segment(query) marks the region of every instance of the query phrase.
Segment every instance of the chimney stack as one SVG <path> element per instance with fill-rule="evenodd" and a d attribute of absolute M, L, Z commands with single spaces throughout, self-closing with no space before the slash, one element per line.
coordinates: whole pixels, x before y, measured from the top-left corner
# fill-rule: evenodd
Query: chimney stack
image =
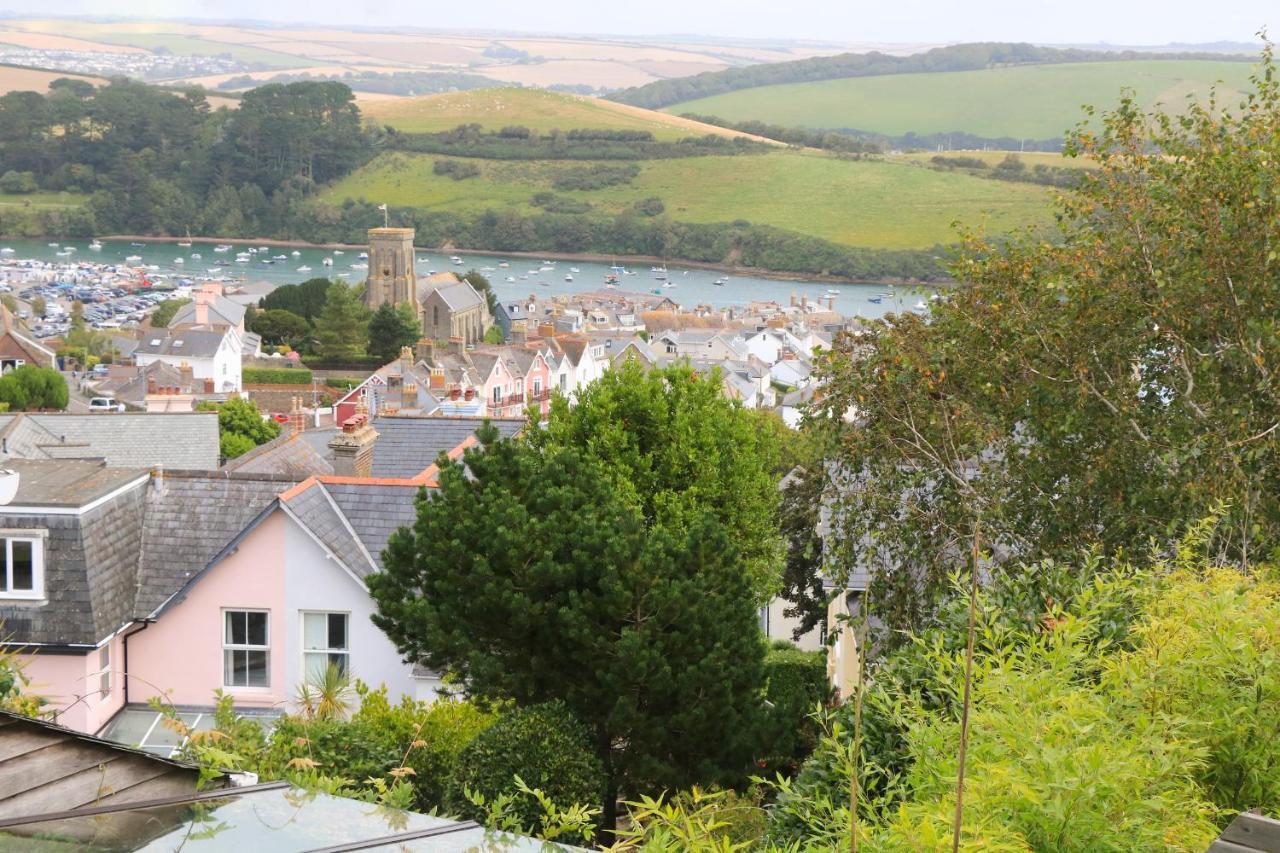
<path fill-rule="evenodd" d="M 797 307 L 797 295 L 793 292 L 790 296 L 790 307 Z"/>
<path fill-rule="evenodd" d="M 413 365 L 413 352 L 408 346 L 401 348 L 399 363 L 401 373 L 400 382 L 400 392 L 399 407 L 401 411 L 417 407 L 417 389 L 416 380 L 412 371 Z"/>
<path fill-rule="evenodd" d="M 154 395 L 158 394 L 158 384 L 156 379 L 153 375 L 148 377 L 147 382 L 147 395 Z"/>
<path fill-rule="evenodd" d="M 445 387 L 445 377 L 443 368 L 434 367 L 430 367 L 430 387 L 432 391 L 443 390 Z"/>
<path fill-rule="evenodd" d="M 194 314 L 195 325 L 201 326 L 209 324 L 209 307 L 213 300 L 214 294 L 202 288 L 194 293 Z"/>
<path fill-rule="evenodd" d="M 180 379 L 184 387 L 192 387 L 193 383 L 193 369 L 190 364 L 184 362 L 179 366 Z"/>
<path fill-rule="evenodd" d="M 466 351 L 466 346 L 465 339 L 460 336 L 452 336 L 449 340 L 450 348 L 456 353 L 460 355 L 464 355 Z"/>
<path fill-rule="evenodd" d="M 292 401 L 290 420 L 293 434 L 297 435 L 304 431 L 305 426 L 303 413 L 302 400 L 301 396 L 293 396 Z"/>
<path fill-rule="evenodd" d="M 527 321 L 518 320 L 511 323 L 511 342 L 518 345 L 524 345 L 527 341 Z"/>
<path fill-rule="evenodd" d="M 373 448 L 378 435 L 374 429 L 370 426 L 368 416 L 362 405 L 358 405 L 356 414 L 342 423 L 342 430 L 331 439 L 328 445 L 333 454 L 333 462 L 334 474 L 338 476 L 367 478 L 371 477 Z"/>
<path fill-rule="evenodd" d="M 431 366 L 435 364 L 435 345 L 433 340 L 426 338 L 421 338 L 416 345 L 416 354 L 417 360 Z"/>

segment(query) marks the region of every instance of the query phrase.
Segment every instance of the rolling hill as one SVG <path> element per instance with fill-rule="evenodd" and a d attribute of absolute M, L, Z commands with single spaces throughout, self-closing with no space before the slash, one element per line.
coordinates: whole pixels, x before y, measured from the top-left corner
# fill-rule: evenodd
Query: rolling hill
<path fill-rule="evenodd" d="M 493 88 L 362 103 L 362 112 L 367 118 L 405 132 L 417 133 L 447 131 L 463 124 L 478 123 L 486 130 L 496 131 L 506 126 L 520 125 L 541 133 L 582 128 L 648 131 L 658 140 L 671 140 L 700 135 L 747 136 L 736 132 L 667 114 L 603 100 L 536 89 Z"/>
<path fill-rule="evenodd" d="M 757 120 L 784 125 L 831 129 L 853 129 L 890 136 L 962 132 L 990 138 L 1005 137 L 1042 140 L 1059 137 L 1084 117 L 1081 107 L 1087 103 L 1106 109 L 1117 104 L 1122 89 L 1132 89 L 1141 106 L 1177 110 L 1190 96 L 1201 100 L 1218 80 L 1220 101 L 1233 103 L 1239 89 L 1246 87 L 1253 66 L 1245 62 L 1194 60 L 1130 60 L 1110 62 L 1085 62 L 858 77 L 748 88 L 668 106 L 665 111 L 675 114 L 693 113 L 736 121 Z"/>
<path fill-rule="evenodd" d="M 938 172 L 903 163 L 843 160 L 813 152 L 775 151 L 766 153 L 640 161 L 637 174 L 629 183 L 591 191 L 557 190 L 557 178 L 592 165 L 578 161 L 531 161 L 465 160 L 477 166 L 480 174 L 460 181 L 435 172 L 435 161 L 454 159 L 397 152 L 385 154 L 321 193 L 321 200 L 336 204 L 350 198 L 427 211 L 477 213 L 487 210 L 535 213 L 534 194 L 545 193 L 591 206 L 586 216 L 613 215 L 647 198 L 660 198 L 670 219 L 681 222 L 712 223 L 745 220 L 823 239 L 845 246 L 892 249 L 924 248 L 957 239 L 952 223 L 985 224 L 995 232 L 1050 222 L 1049 192 L 1041 187 Z"/>

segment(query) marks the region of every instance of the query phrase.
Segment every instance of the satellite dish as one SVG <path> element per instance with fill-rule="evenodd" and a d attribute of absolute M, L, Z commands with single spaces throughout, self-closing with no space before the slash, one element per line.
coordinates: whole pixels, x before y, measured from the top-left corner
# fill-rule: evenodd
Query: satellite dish
<path fill-rule="evenodd" d="M 15 497 L 19 487 L 20 476 L 18 472 L 11 469 L 0 469 L 0 505 L 9 505 Z"/>

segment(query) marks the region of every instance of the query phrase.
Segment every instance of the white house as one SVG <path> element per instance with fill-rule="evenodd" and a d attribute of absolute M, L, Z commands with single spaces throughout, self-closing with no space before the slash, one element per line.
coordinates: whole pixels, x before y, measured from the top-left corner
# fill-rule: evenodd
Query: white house
<path fill-rule="evenodd" d="M 242 339 L 233 326 L 219 329 L 207 328 L 173 329 L 148 333 L 139 343 L 134 353 L 136 364 L 141 368 L 159 362 L 178 368 L 189 366 L 195 379 L 204 380 L 206 393 L 239 393 L 242 389 Z"/>

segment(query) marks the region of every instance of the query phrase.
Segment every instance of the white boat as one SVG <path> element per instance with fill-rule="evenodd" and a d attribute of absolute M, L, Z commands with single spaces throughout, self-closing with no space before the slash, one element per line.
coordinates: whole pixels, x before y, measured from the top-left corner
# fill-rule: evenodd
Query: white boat
<path fill-rule="evenodd" d="M 516 282 L 516 278 L 512 276 L 506 276 L 505 281 L 509 283 L 514 283 Z"/>
<path fill-rule="evenodd" d="M 6 254 L 4 255 L 14 254 L 15 250 L 10 247 L 0 248 L 0 254 Z"/>
<path fill-rule="evenodd" d="M 297 250 L 295 250 L 290 253 L 294 257 L 299 257 L 301 253 Z"/>
<path fill-rule="evenodd" d="M 668 288 L 677 287 L 676 283 L 668 280 L 664 282 L 663 287 Z"/>
<path fill-rule="evenodd" d="M 927 310 L 928 306 L 925 302 L 921 300 L 915 304 L 914 309 L 918 311 L 923 311 Z"/>
<path fill-rule="evenodd" d="M 202 259 L 202 255 L 199 253 L 192 253 L 191 258 L 195 260 L 199 260 Z"/>
<path fill-rule="evenodd" d="M 288 260 L 290 257 L 284 254 L 279 254 L 274 256 L 274 260 Z"/>
<path fill-rule="evenodd" d="M 716 286 L 724 286 L 726 283 L 726 279 L 722 277 L 715 280 L 713 283 Z"/>
<path fill-rule="evenodd" d="M 366 252 L 362 252 L 357 256 L 361 260 L 367 260 L 368 258 L 368 253 Z"/>
<path fill-rule="evenodd" d="M 101 250 L 103 248 L 103 244 L 96 239 L 89 244 L 89 249 L 97 251 Z"/>
<path fill-rule="evenodd" d="M 296 271 L 302 273 L 310 272 L 312 270 L 311 266 L 303 265 L 298 267 Z"/>
<path fill-rule="evenodd" d="M 189 248 L 193 245 L 191 241 L 181 241 L 176 244 L 180 247 Z"/>
<path fill-rule="evenodd" d="M 566 274 L 564 278 L 565 282 L 572 282 L 574 279 L 572 274 Z"/>
<path fill-rule="evenodd" d="M 509 262 L 500 262 L 498 265 L 499 268 L 509 268 L 510 265 Z"/>
<path fill-rule="evenodd" d="M 260 246 L 259 248 L 259 252 L 262 253 L 268 253 L 270 250 L 270 248 L 266 246 Z"/>
<path fill-rule="evenodd" d="M 327 267 L 329 266 L 333 266 L 334 262 L 332 258 L 327 257 L 322 260 L 322 265 Z"/>
<path fill-rule="evenodd" d="M 350 273 L 346 272 L 338 272 L 340 273 L 336 273 L 336 277 L 341 277 L 345 278 L 350 276 Z"/>
<path fill-rule="evenodd" d="M 579 268 L 574 267 L 570 267 L 569 272 L 575 274 L 576 274 L 580 272 Z"/>
<path fill-rule="evenodd" d="M 554 266 L 552 265 L 545 264 L 539 268 L 539 272 L 546 272 L 554 270 Z"/>
<path fill-rule="evenodd" d="M 67 257 L 72 254 L 72 250 L 62 250 L 55 253 L 57 257 Z"/>
<path fill-rule="evenodd" d="M 258 253 L 258 252 L 257 248 L 251 247 L 249 248 L 248 248 L 247 252 L 252 255 Z"/>
<path fill-rule="evenodd" d="M 130 255 L 125 258 L 126 262 L 132 263 L 136 263 L 141 261 L 141 257 L 137 255 Z"/>
<path fill-rule="evenodd" d="M 356 270 L 368 270 L 368 264 L 364 263 L 350 264 L 351 269 Z"/>
<path fill-rule="evenodd" d="M 230 251 L 232 248 L 232 246 L 228 244 L 220 244 L 214 247 L 214 251 L 220 253 L 224 253 Z"/>
<path fill-rule="evenodd" d="M 836 296 L 840 295 L 840 291 L 835 289 L 826 289 L 826 295 L 831 296 Z"/>
<path fill-rule="evenodd" d="M 181 257 L 176 257 L 173 262 L 173 263 L 177 265 L 181 265 L 185 263 L 185 259 Z"/>
<path fill-rule="evenodd" d="M 47 244 L 50 247 L 57 248 L 59 247 L 59 243 L 55 242 L 51 242 Z"/>
<path fill-rule="evenodd" d="M 456 265 L 460 265 L 464 262 L 461 257 L 455 255 L 450 257 L 451 262 Z"/>
<path fill-rule="evenodd" d="M 335 255 L 343 255 L 345 251 L 341 250 L 334 250 L 333 253 Z"/>

